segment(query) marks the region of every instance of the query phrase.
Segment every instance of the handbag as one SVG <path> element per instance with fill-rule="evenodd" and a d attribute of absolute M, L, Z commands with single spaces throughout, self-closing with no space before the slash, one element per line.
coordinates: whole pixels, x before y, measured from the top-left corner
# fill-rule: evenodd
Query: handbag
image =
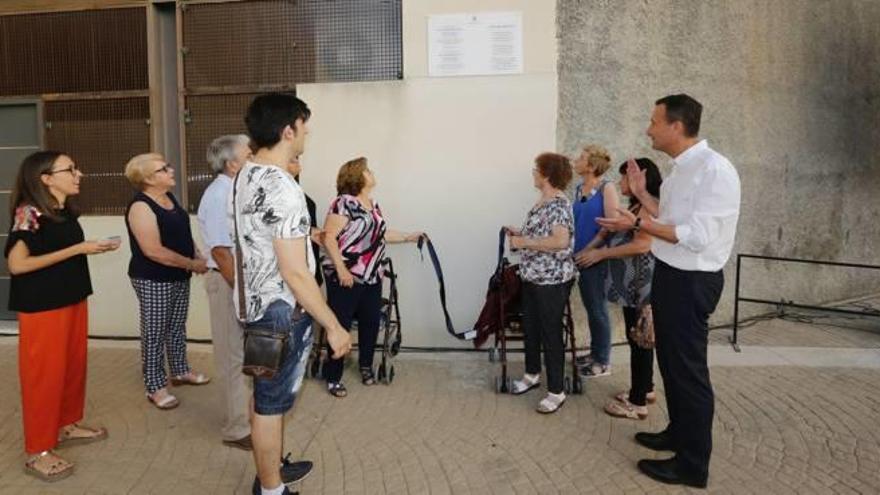
<path fill-rule="evenodd" d="M 653 349 L 655 345 L 655 336 L 654 329 L 652 308 L 650 303 L 646 303 L 639 307 L 638 311 L 639 313 L 636 324 L 628 330 L 631 339 L 640 347 L 644 349 Z"/>
<path fill-rule="evenodd" d="M 244 374 L 257 378 L 272 379 L 281 367 L 286 351 L 288 334 L 276 332 L 271 329 L 256 327 L 245 328 L 244 355 L 242 370 Z"/>
<path fill-rule="evenodd" d="M 637 346 L 644 349 L 653 349 L 655 346 L 655 337 L 652 308 L 649 296 L 642 301 L 638 308 L 638 317 L 635 325 L 628 330 L 630 336 Z M 638 272 L 637 276 L 639 281 L 636 285 L 637 289 L 645 287 L 649 273 L 644 268 L 642 263 L 637 262 L 636 265 Z"/>
<path fill-rule="evenodd" d="M 288 332 L 276 332 L 273 328 L 247 324 L 244 330 L 244 353 L 242 369 L 243 374 L 258 378 L 272 379 L 279 370 L 284 359 L 287 348 Z M 237 184 L 239 179 L 240 171 L 236 175 L 233 185 L 233 215 L 235 234 L 236 285 L 238 290 L 239 316 L 240 321 L 246 321 L 246 300 L 244 288 L 244 273 L 237 221 Z"/>

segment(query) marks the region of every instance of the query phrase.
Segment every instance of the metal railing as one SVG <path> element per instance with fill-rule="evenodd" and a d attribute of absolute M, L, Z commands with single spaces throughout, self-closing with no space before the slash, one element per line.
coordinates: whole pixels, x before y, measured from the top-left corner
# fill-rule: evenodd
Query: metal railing
<path fill-rule="evenodd" d="M 739 303 L 742 302 L 773 305 L 779 307 L 791 307 L 801 309 L 816 310 L 851 315 L 880 317 L 880 312 L 873 311 L 866 309 L 859 310 L 828 306 L 820 306 L 798 303 L 782 300 L 771 300 L 748 297 L 741 297 L 740 292 L 741 268 L 743 258 L 803 264 L 857 268 L 871 270 L 880 270 L 880 265 L 874 265 L 793 258 L 767 256 L 748 254 L 737 254 L 734 310 L 733 333 L 730 342 L 736 351 L 740 352 L 738 341 L 739 313 Z"/>

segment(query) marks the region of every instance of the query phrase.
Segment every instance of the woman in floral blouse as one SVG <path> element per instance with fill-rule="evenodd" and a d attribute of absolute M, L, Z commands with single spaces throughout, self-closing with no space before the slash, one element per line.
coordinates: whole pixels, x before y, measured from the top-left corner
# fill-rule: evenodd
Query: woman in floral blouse
<path fill-rule="evenodd" d="M 365 385 L 376 384 L 372 366 L 374 350 L 381 320 L 382 261 L 385 255 L 385 243 L 414 242 L 421 236 L 421 232 L 405 233 L 388 229 L 380 207 L 371 196 L 376 183 L 374 175 L 368 167 L 366 158 L 360 157 L 343 164 L 337 176 L 337 197 L 331 202 L 325 223 L 325 249 L 327 254 L 322 263 L 327 285 L 328 304 L 344 328 L 349 328 L 354 317 L 358 322 L 358 350 L 361 381 Z M 341 380 L 343 372 L 343 360 L 330 358 L 331 351 L 321 370 L 330 394 L 340 398 L 348 394 Z"/>
<path fill-rule="evenodd" d="M 573 259 L 573 223 L 572 206 L 564 191 L 572 178 L 571 164 L 566 157 L 555 153 L 543 153 L 535 159 L 535 167 L 532 172 L 535 187 L 540 193 L 539 199 L 529 212 L 521 230 L 507 226 L 511 249 L 521 249 L 520 276 L 523 282 L 522 287 L 523 330 L 525 337 L 525 375 L 513 383 L 513 394 L 522 394 L 540 385 L 541 359 L 542 348 L 548 383 L 548 395 L 538 404 L 537 411 L 541 413 L 554 413 L 564 402 L 566 397 L 563 390 L 564 348 L 562 329 L 563 312 L 575 275 L 575 267 Z"/>

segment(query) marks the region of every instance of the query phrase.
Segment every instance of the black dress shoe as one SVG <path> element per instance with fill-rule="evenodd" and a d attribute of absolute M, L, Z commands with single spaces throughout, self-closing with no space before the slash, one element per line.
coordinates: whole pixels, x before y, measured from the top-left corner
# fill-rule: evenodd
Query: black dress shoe
<path fill-rule="evenodd" d="M 676 458 L 665 460 L 639 460 L 637 466 L 640 471 L 653 479 L 666 484 L 683 485 L 698 488 L 706 488 L 708 477 L 707 475 L 698 475 L 685 472 L 679 468 Z"/>
<path fill-rule="evenodd" d="M 658 433 L 638 432 L 635 436 L 636 442 L 643 446 L 656 451 L 675 451 L 672 438 L 672 436 L 667 429 Z"/>

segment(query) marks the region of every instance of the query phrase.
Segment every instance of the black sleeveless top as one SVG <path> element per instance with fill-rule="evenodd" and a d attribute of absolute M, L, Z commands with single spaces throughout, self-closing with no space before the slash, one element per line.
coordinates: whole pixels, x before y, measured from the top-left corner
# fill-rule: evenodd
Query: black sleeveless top
<path fill-rule="evenodd" d="M 138 192 L 126 208 L 125 219 L 129 237 L 132 256 L 130 261 L 128 274 L 131 278 L 165 282 L 188 280 L 192 274 L 187 270 L 163 265 L 151 260 L 144 255 L 129 225 L 128 215 L 133 204 L 139 201 L 146 203 L 156 216 L 162 246 L 190 259 L 194 256 L 195 250 L 188 213 L 182 208 L 171 193 L 166 193 L 175 207 L 168 211 L 142 192 Z"/>

